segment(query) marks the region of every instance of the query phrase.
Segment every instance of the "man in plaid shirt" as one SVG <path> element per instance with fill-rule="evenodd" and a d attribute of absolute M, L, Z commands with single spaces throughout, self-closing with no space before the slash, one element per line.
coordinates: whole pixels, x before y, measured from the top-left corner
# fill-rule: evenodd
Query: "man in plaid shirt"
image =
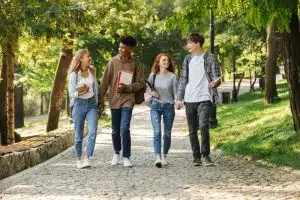
<path fill-rule="evenodd" d="M 189 135 L 194 158 L 193 165 L 198 166 L 202 165 L 201 157 L 204 157 L 204 165 L 207 166 L 213 165 L 213 163 L 209 156 L 210 152 L 209 118 L 212 107 L 212 103 L 216 103 L 218 96 L 217 87 L 221 84 L 220 77 L 220 68 L 217 64 L 215 56 L 213 54 L 205 52 L 202 48 L 205 39 L 200 33 L 191 33 L 187 39 L 187 48 L 190 53 L 185 58 L 181 69 L 181 73 L 179 80 L 176 105 L 178 109 L 182 108 L 185 105 L 187 120 L 189 129 Z M 197 133 L 199 128 L 201 132 L 201 150 L 200 147 L 199 141 Z"/>

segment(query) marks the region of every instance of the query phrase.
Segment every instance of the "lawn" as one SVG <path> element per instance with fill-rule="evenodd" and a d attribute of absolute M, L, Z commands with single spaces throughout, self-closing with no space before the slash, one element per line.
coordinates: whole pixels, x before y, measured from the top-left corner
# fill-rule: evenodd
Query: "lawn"
<path fill-rule="evenodd" d="M 276 103 L 271 105 L 264 105 L 263 96 L 263 91 L 258 91 L 241 95 L 238 103 L 218 106 L 218 116 L 219 126 L 211 131 L 211 137 L 212 145 L 216 148 L 221 148 L 226 155 L 234 155 L 249 156 L 256 160 L 264 160 L 272 164 L 279 166 L 287 166 L 296 169 L 300 169 L 300 137 L 296 135 L 293 129 L 292 118 L 289 103 L 288 89 L 287 84 L 282 83 L 277 85 L 280 100 Z"/>

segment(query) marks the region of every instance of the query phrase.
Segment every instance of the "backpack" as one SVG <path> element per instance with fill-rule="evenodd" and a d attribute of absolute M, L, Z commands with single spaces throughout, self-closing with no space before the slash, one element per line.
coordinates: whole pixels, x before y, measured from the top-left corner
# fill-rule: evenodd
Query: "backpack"
<path fill-rule="evenodd" d="M 146 92 L 145 92 L 144 96 L 144 100 L 145 104 L 149 107 L 151 106 L 152 100 L 153 97 Z M 151 91 L 155 91 L 155 86 L 154 88 L 155 83 L 156 75 L 155 73 L 153 76 L 152 84 L 148 81 L 146 81 L 146 83 L 150 89 Z"/>
<path fill-rule="evenodd" d="M 143 101 L 144 103 L 144 94 L 146 90 L 146 84 L 144 84 L 143 88 L 142 88 L 139 90 L 135 92 L 135 104 L 142 104 Z M 136 67 L 135 66 L 134 77 L 134 83 L 135 81 Z"/>

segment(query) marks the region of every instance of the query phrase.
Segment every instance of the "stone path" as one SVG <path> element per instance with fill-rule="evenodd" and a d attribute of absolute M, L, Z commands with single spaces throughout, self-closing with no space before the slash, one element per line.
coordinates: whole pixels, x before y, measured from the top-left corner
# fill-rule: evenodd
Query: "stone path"
<path fill-rule="evenodd" d="M 113 199 L 193 199 L 197 200 L 204 199 L 293 199 L 300 199 L 300 176 L 274 168 L 266 168 L 247 161 L 224 157 L 214 151 L 211 156 L 216 163 L 216 167 L 195 167 L 191 165 L 192 158 L 190 146 L 186 131 L 186 124 L 183 110 L 177 111 L 172 140 L 172 144 L 169 156 L 170 166 L 159 169 L 154 166 L 154 158 L 152 144 L 152 134 L 148 111 L 141 110 L 133 117 L 132 126 L 132 161 L 136 165 L 132 168 L 125 168 L 121 165 L 112 167 L 110 163 L 113 152 L 111 142 L 111 130 L 107 128 L 100 129 L 97 138 L 95 154 L 93 161 L 93 167 L 89 169 L 76 169 L 75 164 L 74 148 L 69 149 L 44 163 L 0 181 L 0 199 L 7 200 L 54 200 Z"/>

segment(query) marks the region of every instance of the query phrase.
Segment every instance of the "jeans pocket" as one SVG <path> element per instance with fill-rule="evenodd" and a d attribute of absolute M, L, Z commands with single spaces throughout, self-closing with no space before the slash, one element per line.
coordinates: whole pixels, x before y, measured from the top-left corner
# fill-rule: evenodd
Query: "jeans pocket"
<path fill-rule="evenodd" d="M 158 108 L 160 104 L 160 103 L 156 101 L 152 101 L 151 104 L 151 108 L 154 109 L 158 109 Z"/>

